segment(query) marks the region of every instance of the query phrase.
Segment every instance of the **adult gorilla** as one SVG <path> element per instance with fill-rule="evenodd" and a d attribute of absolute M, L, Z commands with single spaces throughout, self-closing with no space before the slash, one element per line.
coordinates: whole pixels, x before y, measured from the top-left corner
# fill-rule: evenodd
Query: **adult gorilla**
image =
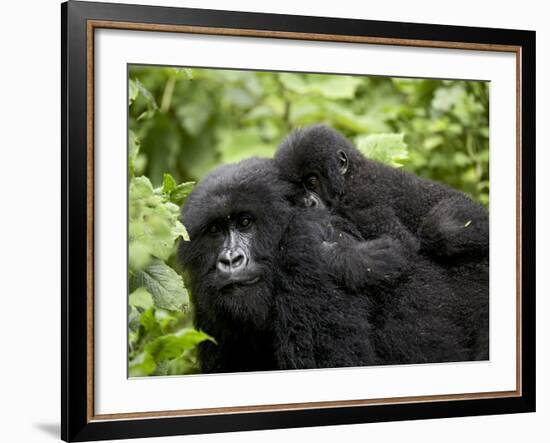
<path fill-rule="evenodd" d="M 318 215 L 310 211 L 301 212 L 290 207 L 285 199 L 288 185 L 278 179 L 272 161 L 253 159 L 234 165 L 221 166 L 201 181 L 189 197 L 183 211 L 183 220 L 190 236 L 190 242 L 181 242 L 178 255 L 186 272 L 194 302 L 196 326 L 216 338 L 218 344 L 202 343 L 199 349 L 202 372 L 224 372 L 300 368 L 333 367 L 374 364 L 374 356 L 369 337 L 368 304 L 364 298 L 342 291 L 323 271 L 323 262 L 317 251 L 328 228 L 318 221 Z"/>
<path fill-rule="evenodd" d="M 384 364 L 459 361 L 486 358 L 487 328 L 473 313 L 485 312 L 484 300 L 455 295 L 453 282 L 446 271 L 419 256 L 412 256 L 394 240 L 385 238 L 364 242 L 345 220 L 333 216 L 323 209 L 314 210 L 291 207 L 286 199 L 292 190 L 285 181 L 280 180 L 272 160 L 251 159 L 240 163 L 221 167 L 202 180 L 189 197 L 183 212 L 183 221 L 189 232 L 191 241 L 180 243 L 179 256 L 187 275 L 196 311 L 195 325 L 216 338 L 218 344 L 202 343 L 199 352 L 203 372 L 224 372 L 281 369 L 357 366 Z"/>

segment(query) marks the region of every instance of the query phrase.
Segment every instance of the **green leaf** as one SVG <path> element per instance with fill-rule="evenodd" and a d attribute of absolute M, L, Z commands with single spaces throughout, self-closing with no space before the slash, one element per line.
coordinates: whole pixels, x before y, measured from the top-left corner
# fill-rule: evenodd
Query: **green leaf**
<path fill-rule="evenodd" d="M 181 68 L 181 70 L 186 76 L 188 80 L 192 80 L 194 78 L 193 73 L 193 69 L 187 68 Z"/>
<path fill-rule="evenodd" d="M 162 331 L 159 323 L 155 314 L 155 308 L 151 307 L 141 314 L 140 319 L 140 323 L 143 328 L 144 334 L 151 338 L 155 338 L 161 335 Z"/>
<path fill-rule="evenodd" d="M 146 350 L 138 355 L 133 359 L 129 362 L 129 377 L 138 377 L 147 376 L 152 375 L 156 368 L 156 364 L 154 359 Z"/>
<path fill-rule="evenodd" d="M 154 305 L 152 296 L 145 288 L 141 287 L 132 292 L 129 296 L 129 302 L 130 306 L 142 308 L 144 310 L 150 309 Z"/>
<path fill-rule="evenodd" d="M 188 308 L 189 300 L 189 296 L 182 279 L 173 269 L 160 260 L 153 260 L 147 267 L 142 270 L 137 272 L 133 280 L 136 287 L 144 287 L 152 296 L 155 306 L 174 311 L 180 310 Z"/>
<path fill-rule="evenodd" d="M 348 99 L 353 98 L 358 87 L 363 81 L 358 77 L 339 75 L 326 75 L 283 73 L 279 75 L 281 83 L 288 89 L 300 95 L 309 94 L 320 95 L 327 99 Z"/>
<path fill-rule="evenodd" d="M 261 139 L 259 132 L 252 128 L 225 132 L 221 137 L 221 142 L 218 147 L 223 163 L 234 163 L 253 156 L 260 157 L 269 158 L 274 155 L 276 148 L 275 143 L 267 143 Z"/>
<path fill-rule="evenodd" d="M 170 195 L 176 187 L 176 182 L 172 175 L 168 173 L 164 173 L 163 180 L 162 192 L 165 196 L 169 197 Z"/>
<path fill-rule="evenodd" d="M 179 321 L 180 321 L 179 314 L 181 314 L 181 311 L 170 311 L 165 309 L 157 308 L 155 311 L 155 318 L 160 328 L 163 335 L 174 332 L 174 328 L 177 326 Z"/>
<path fill-rule="evenodd" d="M 183 205 L 183 204 L 188 196 L 192 191 L 196 182 L 190 181 L 192 182 L 187 182 L 179 184 L 174 188 L 170 195 L 170 201 L 175 204 L 179 206 Z"/>
<path fill-rule="evenodd" d="M 429 136 L 424 140 L 424 148 L 427 150 L 432 150 L 440 146 L 444 143 L 444 138 L 440 135 L 437 134 Z"/>
<path fill-rule="evenodd" d="M 129 88 L 128 92 L 129 98 L 129 104 L 130 106 L 137 97 L 139 93 L 139 90 L 134 80 L 130 79 L 129 80 Z"/>
<path fill-rule="evenodd" d="M 128 339 L 131 345 L 133 341 L 136 342 L 139 334 L 137 333 L 140 323 L 140 313 L 135 307 L 130 305 L 129 307 L 128 320 L 129 331 L 134 335 Z"/>
<path fill-rule="evenodd" d="M 153 195 L 153 187 L 150 181 L 147 177 L 141 176 L 143 177 L 137 177 L 132 180 L 130 184 L 130 199 L 132 200 L 143 199 L 149 197 Z"/>
<path fill-rule="evenodd" d="M 200 367 L 197 356 L 196 348 L 191 350 L 185 351 L 181 357 L 172 360 L 166 363 L 166 375 L 194 374 L 200 373 Z"/>
<path fill-rule="evenodd" d="M 184 351 L 192 349 L 201 342 L 209 340 L 215 343 L 214 339 L 205 333 L 194 329 L 185 329 L 177 334 L 171 334 L 162 336 L 151 342 L 146 347 L 146 352 L 152 355 L 156 363 L 181 357 Z"/>
<path fill-rule="evenodd" d="M 135 174 L 135 164 L 136 158 L 139 152 L 140 142 L 133 130 L 129 130 L 129 135 L 128 142 L 129 140 L 128 153 L 128 170 L 130 180 Z"/>
<path fill-rule="evenodd" d="M 190 103 L 184 103 L 176 109 L 176 114 L 181 125 L 187 132 L 193 136 L 199 136 L 201 131 L 203 131 L 214 110 L 212 108 L 210 104 L 202 102 Z"/>
<path fill-rule="evenodd" d="M 461 167 L 466 166 L 472 163 L 472 159 L 466 154 L 463 152 L 458 151 L 454 154 L 453 158 L 454 164 Z"/>
<path fill-rule="evenodd" d="M 174 234 L 178 237 L 182 237 L 184 241 L 188 241 L 190 240 L 189 235 L 185 227 L 181 222 L 177 221 L 176 226 L 173 230 Z"/>
<path fill-rule="evenodd" d="M 147 106 L 150 111 L 159 109 L 158 108 L 158 106 L 154 97 L 152 93 L 136 78 L 134 81 L 134 85 L 135 87 L 144 98 L 147 104 Z M 137 93 L 136 96 L 137 98 Z"/>
<path fill-rule="evenodd" d="M 404 134 L 373 134 L 360 136 L 355 139 L 357 147 L 367 158 L 375 160 L 397 167 L 402 166 L 402 162 L 408 158 L 408 154 L 407 145 L 404 141 Z"/>
<path fill-rule="evenodd" d="M 327 118 L 328 118 L 332 121 L 334 126 L 350 131 L 360 133 L 371 133 L 384 132 L 390 130 L 388 126 L 379 115 L 373 115 L 366 113 L 362 114 L 358 114 L 350 110 L 349 106 L 344 106 L 336 102 L 327 102 L 325 106 Z"/>
<path fill-rule="evenodd" d="M 176 240 L 181 236 L 185 237 L 187 233 L 179 221 L 179 208 L 176 204 L 166 200 L 170 198 L 173 193 L 177 191 L 184 194 L 182 189 L 178 190 L 177 185 L 168 196 L 162 196 L 163 188 L 169 190 L 173 185 L 168 177 L 165 177 L 165 185 L 161 188 L 154 190 L 148 178 L 144 177 L 136 177 L 130 181 L 129 206 L 129 265 L 131 271 L 137 271 L 147 265 L 152 256 L 167 261 L 175 252 L 174 248 Z M 179 200 L 183 201 L 184 197 L 180 195 Z"/>
<path fill-rule="evenodd" d="M 151 248 L 146 242 L 142 241 L 138 241 L 130 239 L 128 248 L 129 269 L 135 271 L 144 268 L 148 264 L 151 259 Z M 134 226 L 133 222 L 130 226 Z"/>

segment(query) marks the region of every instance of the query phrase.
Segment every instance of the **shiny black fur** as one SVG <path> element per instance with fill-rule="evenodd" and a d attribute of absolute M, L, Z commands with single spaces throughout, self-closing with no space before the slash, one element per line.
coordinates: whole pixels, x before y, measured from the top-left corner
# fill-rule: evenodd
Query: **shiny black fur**
<path fill-rule="evenodd" d="M 180 244 L 178 255 L 187 275 L 196 311 L 195 326 L 214 336 L 219 344 L 205 343 L 200 345 L 200 358 L 203 372 L 225 372 L 282 369 L 360 366 L 376 364 L 416 363 L 487 359 L 488 352 L 487 300 L 473 292 L 466 296 L 460 292 L 456 273 L 411 252 L 389 236 L 365 242 L 350 222 L 321 209 L 313 210 L 291 206 L 287 201 L 294 191 L 292 185 L 280 179 L 272 161 L 254 159 L 219 168 L 201 181 L 188 199 L 183 212 L 183 221 L 189 231 L 191 240 Z M 220 290 L 217 281 L 216 259 L 224 236 L 208 234 L 208 226 L 215 220 L 222 220 L 244 212 L 250 214 L 255 221 L 249 231 L 251 262 L 261 270 L 261 279 L 252 285 L 232 285 Z M 481 281 L 479 287 L 482 292 L 486 282 Z"/>

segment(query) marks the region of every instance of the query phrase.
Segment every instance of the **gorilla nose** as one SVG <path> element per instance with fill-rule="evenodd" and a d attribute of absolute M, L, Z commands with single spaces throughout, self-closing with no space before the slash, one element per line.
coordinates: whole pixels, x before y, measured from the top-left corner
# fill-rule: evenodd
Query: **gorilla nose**
<path fill-rule="evenodd" d="M 217 269 L 221 272 L 225 274 L 229 274 L 244 269 L 246 265 L 246 261 L 244 252 L 239 248 L 235 249 L 228 249 L 221 252 L 218 258 Z"/>

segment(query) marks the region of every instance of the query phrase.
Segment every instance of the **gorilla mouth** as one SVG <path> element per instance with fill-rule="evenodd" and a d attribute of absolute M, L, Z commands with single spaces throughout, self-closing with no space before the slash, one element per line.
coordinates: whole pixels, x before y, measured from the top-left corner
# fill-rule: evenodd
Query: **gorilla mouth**
<path fill-rule="evenodd" d="M 219 290 L 227 290 L 235 288 L 233 287 L 246 286 L 250 286 L 255 284 L 260 281 L 260 276 L 253 276 L 249 278 L 231 278 L 222 282 L 219 286 Z"/>

